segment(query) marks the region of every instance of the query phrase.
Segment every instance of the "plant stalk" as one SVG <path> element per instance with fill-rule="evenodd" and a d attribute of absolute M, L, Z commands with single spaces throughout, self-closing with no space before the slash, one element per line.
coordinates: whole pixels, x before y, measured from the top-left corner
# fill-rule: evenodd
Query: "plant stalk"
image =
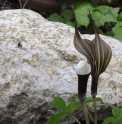
<path fill-rule="evenodd" d="M 95 123 L 94 120 L 88 110 L 87 111 L 89 116 L 93 122 L 94 123 Z"/>
<path fill-rule="evenodd" d="M 72 115 L 71 116 L 78 124 L 82 124 Z"/>
<path fill-rule="evenodd" d="M 97 124 L 97 110 L 96 101 L 96 97 L 93 97 L 93 101 L 94 109 L 94 121 L 95 123 L 93 124 Z"/>
<path fill-rule="evenodd" d="M 81 102 L 83 109 L 83 111 L 85 116 L 86 124 L 90 124 L 89 120 L 88 113 L 85 102 L 85 101 L 86 100 L 82 101 Z"/>

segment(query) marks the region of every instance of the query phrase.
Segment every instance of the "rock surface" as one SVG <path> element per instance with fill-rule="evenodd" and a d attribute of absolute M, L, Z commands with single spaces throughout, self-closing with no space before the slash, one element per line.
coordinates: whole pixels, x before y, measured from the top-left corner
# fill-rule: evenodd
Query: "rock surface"
<path fill-rule="evenodd" d="M 61 23 L 53 22 L 48 21 L 38 14 L 32 11 L 22 9 L 24 10 L 8 10 L 0 11 L 0 124 L 44 124 L 43 119 L 45 122 L 45 117 L 42 115 L 47 114 L 48 107 L 46 103 L 50 102 L 55 95 L 59 95 L 64 98 L 68 101 L 72 94 L 77 94 L 77 78 L 76 73 L 74 68 L 79 61 L 84 58 L 81 54 L 76 51 L 73 45 L 74 29 L 71 27 Z M 105 105 L 110 105 L 117 104 L 122 106 L 122 43 L 114 39 L 101 35 L 102 40 L 103 39 L 111 46 L 113 55 L 112 59 L 108 67 L 104 73 L 100 76 L 99 81 L 99 86 L 98 93 L 103 99 Z M 94 35 L 82 35 L 82 38 L 94 39 Z M 88 91 L 88 95 L 90 95 L 90 83 L 91 79 L 89 79 Z"/>

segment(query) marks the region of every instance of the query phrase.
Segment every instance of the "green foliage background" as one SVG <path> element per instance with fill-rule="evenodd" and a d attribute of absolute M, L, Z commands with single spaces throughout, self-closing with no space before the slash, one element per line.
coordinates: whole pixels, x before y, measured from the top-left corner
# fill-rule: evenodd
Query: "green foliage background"
<path fill-rule="evenodd" d="M 78 110 L 81 110 L 82 108 L 81 104 L 77 96 L 75 95 L 73 95 L 71 101 L 71 103 L 67 104 L 64 99 L 59 96 L 55 96 L 53 100 L 50 104 L 52 107 L 58 109 L 58 112 L 51 116 L 48 120 L 47 124 L 57 124 L 66 117 L 69 116 L 67 117 L 72 117 L 76 119 L 77 120 L 73 115 L 73 111 L 74 112 Z M 93 102 L 93 98 L 91 97 L 87 97 L 89 98 L 86 98 L 85 102 L 87 105 L 88 107 L 89 103 L 92 103 Z M 96 97 L 96 101 L 103 103 L 102 99 L 98 97 L 97 99 Z"/>
<path fill-rule="evenodd" d="M 74 19 L 71 7 L 71 3 L 74 6 L 77 20 L 78 24 L 79 31 L 83 34 L 94 34 L 93 28 L 89 19 L 88 16 L 89 11 L 90 11 L 93 18 L 98 29 L 101 34 L 112 37 L 120 41 L 122 41 L 122 34 L 121 36 L 122 28 L 122 13 L 119 13 L 119 7 L 113 8 L 114 7 L 104 6 L 106 5 L 97 6 L 94 4 L 95 2 L 96 1 L 92 0 L 92 2 L 85 2 L 77 3 L 77 4 L 72 1 L 70 1 L 70 3 L 65 2 L 63 3 L 62 1 L 62 9 L 60 13 L 60 14 L 55 13 L 50 15 L 48 18 L 48 19 L 52 21 L 61 22 L 63 23 L 74 27 Z M 111 0 L 106 0 L 109 2 L 111 2 Z"/>
<path fill-rule="evenodd" d="M 113 107 L 112 111 L 113 117 L 108 117 L 107 120 L 106 118 L 102 124 L 122 124 L 122 109 L 121 109 L 117 107 Z"/>

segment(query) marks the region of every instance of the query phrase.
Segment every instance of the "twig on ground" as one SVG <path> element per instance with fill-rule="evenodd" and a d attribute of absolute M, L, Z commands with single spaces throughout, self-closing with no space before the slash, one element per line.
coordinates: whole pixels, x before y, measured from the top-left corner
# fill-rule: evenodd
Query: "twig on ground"
<path fill-rule="evenodd" d="M 19 0 L 20 9 L 21 7 L 22 9 L 22 4 L 21 0 Z"/>
<path fill-rule="evenodd" d="M 23 10 L 24 9 L 29 0 L 26 0 L 26 1 L 23 6 Z"/>
<path fill-rule="evenodd" d="M 3 10 L 5 6 L 6 0 L 5 0 L 3 4 L 2 9 Z"/>

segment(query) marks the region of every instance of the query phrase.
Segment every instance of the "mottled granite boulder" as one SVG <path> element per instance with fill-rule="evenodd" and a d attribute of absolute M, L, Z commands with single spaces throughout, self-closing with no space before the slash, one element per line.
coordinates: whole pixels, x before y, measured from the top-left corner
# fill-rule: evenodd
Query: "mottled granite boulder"
<path fill-rule="evenodd" d="M 79 61 L 84 58 L 81 54 L 76 51 L 73 45 L 74 28 L 61 23 L 51 22 L 45 19 L 40 15 L 32 11 L 28 10 L 7 10 L 3 11 L 0 11 L 0 124 L 44 124 L 49 113 L 50 110 L 46 103 L 50 102 L 55 95 L 60 95 L 68 101 L 72 94 L 77 94 L 77 78 L 76 73 L 74 68 Z M 98 95 L 102 96 L 105 105 L 112 105 L 117 104 L 122 106 L 122 43 L 114 39 L 101 35 L 102 38 L 111 46 L 113 54 L 112 59 L 108 67 L 104 73 L 100 76 L 99 83 Z M 82 35 L 82 38 L 94 39 L 94 35 Z M 88 90 L 88 96 L 90 96 L 90 83 L 91 79 L 89 79 Z"/>

